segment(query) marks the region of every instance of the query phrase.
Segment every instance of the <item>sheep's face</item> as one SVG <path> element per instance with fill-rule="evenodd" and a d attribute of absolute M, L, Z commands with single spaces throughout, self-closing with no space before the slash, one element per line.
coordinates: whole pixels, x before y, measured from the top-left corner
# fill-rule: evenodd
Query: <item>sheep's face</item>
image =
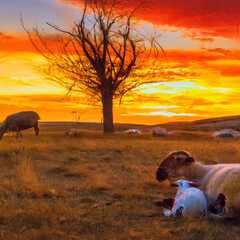
<path fill-rule="evenodd" d="M 161 182 L 167 179 L 179 178 L 180 177 L 185 176 L 186 171 L 189 167 L 189 164 L 195 162 L 188 152 L 184 151 L 177 151 L 172 153 L 171 153 L 164 158 L 157 171 L 156 176 L 157 180 Z"/>
<path fill-rule="evenodd" d="M 182 189 L 186 190 L 184 189 L 191 187 L 196 187 L 198 186 L 196 182 L 192 182 L 187 180 L 183 180 L 181 179 L 176 182 L 170 182 L 170 186 L 173 187 L 179 187 L 177 188 Z"/>
<path fill-rule="evenodd" d="M 196 182 L 192 182 L 185 180 L 179 180 L 176 182 L 170 182 L 170 186 L 173 187 L 178 187 L 178 189 L 177 196 L 182 194 L 187 188 L 192 187 L 197 187 L 197 183 Z"/>
<path fill-rule="evenodd" d="M 170 169 L 168 173 L 168 179 L 173 179 L 177 178 L 178 179 L 183 176 L 184 176 L 184 175 L 186 168 L 184 161 L 183 159 L 183 162 L 177 162 L 176 167 L 173 169 L 172 170 Z M 177 161 L 179 161 L 178 159 Z M 180 161 L 182 161 L 181 159 Z"/>

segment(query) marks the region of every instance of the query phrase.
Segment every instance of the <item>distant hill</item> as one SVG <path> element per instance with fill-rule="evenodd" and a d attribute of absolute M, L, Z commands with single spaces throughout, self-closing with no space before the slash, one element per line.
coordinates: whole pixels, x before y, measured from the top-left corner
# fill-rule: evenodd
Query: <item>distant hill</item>
<path fill-rule="evenodd" d="M 141 124 L 120 123 L 116 123 L 114 124 L 116 132 L 117 131 L 124 131 L 128 129 L 135 128 L 143 130 L 144 129 L 146 129 L 150 126 Z M 73 128 L 76 123 L 72 122 L 40 122 L 39 124 L 41 128 L 41 126 L 55 128 L 62 127 L 68 129 L 69 129 Z M 101 123 L 87 122 L 80 122 L 76 125 L 78 129 L 89 130 L 101 131 L 103 128 Z"/>
<path fill-rule="evenodd" d="M 190 122 L 171 122 L 164 124 L 159 124 L 153 126 L 155 127 L 162 127 L 171 130 L 190 130 L 211 131 L 223 129 L 227 128 L 231 128 L 236 130 L 240 130 L 240 115 L 235 116 L 223 117 L 198 120 Z"/>
<path fill-rule="evenodd" d="M 181 130 L 198 131 L 196 130 L 203 131 L 213 131 L 227 128 L 231 128 L 236 130 L 240 130 L 240 115 L 236 116 L 213 118 L 200 120 L 188 122 L 171 122 L 163 124 L 151 125 L 123 123 L 115 123 L 115 131 L 122 131 L 133 128 L 134 129 L 139 129 L 142 131 L 151 131 L 153 128 L 160 127 L 164 128 L 168 130 Z M 75 123 L 71 122 L 40 122 L 40 126 L 53 127 L 63 127 L 67 129 L 73 128 Z M 94 130 L 98 131 L 102 130 L 102 124 L 98 123 L 80 122 L 78 124 L 78 128 L 81 129 Z"/>

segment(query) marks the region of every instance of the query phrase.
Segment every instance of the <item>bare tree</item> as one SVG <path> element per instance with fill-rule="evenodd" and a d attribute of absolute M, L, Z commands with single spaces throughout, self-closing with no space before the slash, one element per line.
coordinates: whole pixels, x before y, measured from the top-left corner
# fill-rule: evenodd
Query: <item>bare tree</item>
<path fill-rule="evenodd" d="M 64 30 L 54 24 L 46 23 L 60 34 L 54 41 L 54 46 L 50 44 L 39 32 L 37 28 L 30 31 L 25 28 L 22 20 L 22 25 L 35 48 L 44 56 L 48 63 L 47 68 L 44 69 L 50 80 L 54 81 L 68 90 L 67 95 L 71 95 L 72 93 L 85 94 L 91 99 L 97 102 L 101 103 L 103 115 L 103 129 L 105 133 L 110 133 L 114 132 L 113 117 L 113 104 L 117 101 L 121 102 L 123 96 L 132 90 L 147 82 L 151 82 L 151 79 L 144 80 L 144 72 L 150 66 L 152 67 L 158 55 L 158 49 L 163 50 L 159 44 L 155 41 L 156 34 L 149 36 L 140 26 L 139 22 L 135 17 L 135 13 L 144 8 L 142 2 L 140 7 L 130 11 L 120 12 L 117 6 L 120 2 L 119 0 L 85 0 L 85 6 L 80 21 L 75 23 L 70 31 Z M 153 60 L 147 62 L 146 57 L 151 55 Z"/>

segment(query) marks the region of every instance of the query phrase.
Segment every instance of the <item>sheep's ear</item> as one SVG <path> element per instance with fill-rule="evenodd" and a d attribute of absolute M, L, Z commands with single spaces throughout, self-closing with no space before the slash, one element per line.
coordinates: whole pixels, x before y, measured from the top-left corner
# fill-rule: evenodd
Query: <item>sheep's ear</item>
<path fill-rule="evenodd" d="M 195 162 L 194 158 L 192 157 L 188 157 L 185 159 L 185 163 L 191 163 Z"/>
<path fill-rule="evenodd" d="M 170 186 L 173 187 L 178 187 L 178 183 L 176 182 L 170 182 Z"/>

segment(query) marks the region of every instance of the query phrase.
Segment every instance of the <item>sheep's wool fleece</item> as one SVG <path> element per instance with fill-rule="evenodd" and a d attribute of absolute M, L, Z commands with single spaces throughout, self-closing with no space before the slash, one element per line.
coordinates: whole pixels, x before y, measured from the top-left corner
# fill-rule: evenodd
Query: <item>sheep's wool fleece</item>
<path fill-rule="evenodd" d="M 226 202 L 226 206 L 228 210 L 228 214 L 231 216 L 240 216 L 240 164 L 219 164 L 208 173 L 202 180 L 202 184 L 204 187 L 205 193 L 209 203 L 216 201 L 216 199 L 219 193 L 221 193 L 225 194 L 227 198 Z"/>
<path fill-rule="evenodd" d="M 191 217 L 200 216 L 205 213 L 206 215 L 207 207 L 207 201 L 202 191 L 194 187 L 189 187 L 189 181 L 182 180 L 178 180 L 177 182 L 179 187 L 173 208 L 173 214 L 174 216 L 179 208 L 183 208 L 182 212 L 184 217 Z"/>

